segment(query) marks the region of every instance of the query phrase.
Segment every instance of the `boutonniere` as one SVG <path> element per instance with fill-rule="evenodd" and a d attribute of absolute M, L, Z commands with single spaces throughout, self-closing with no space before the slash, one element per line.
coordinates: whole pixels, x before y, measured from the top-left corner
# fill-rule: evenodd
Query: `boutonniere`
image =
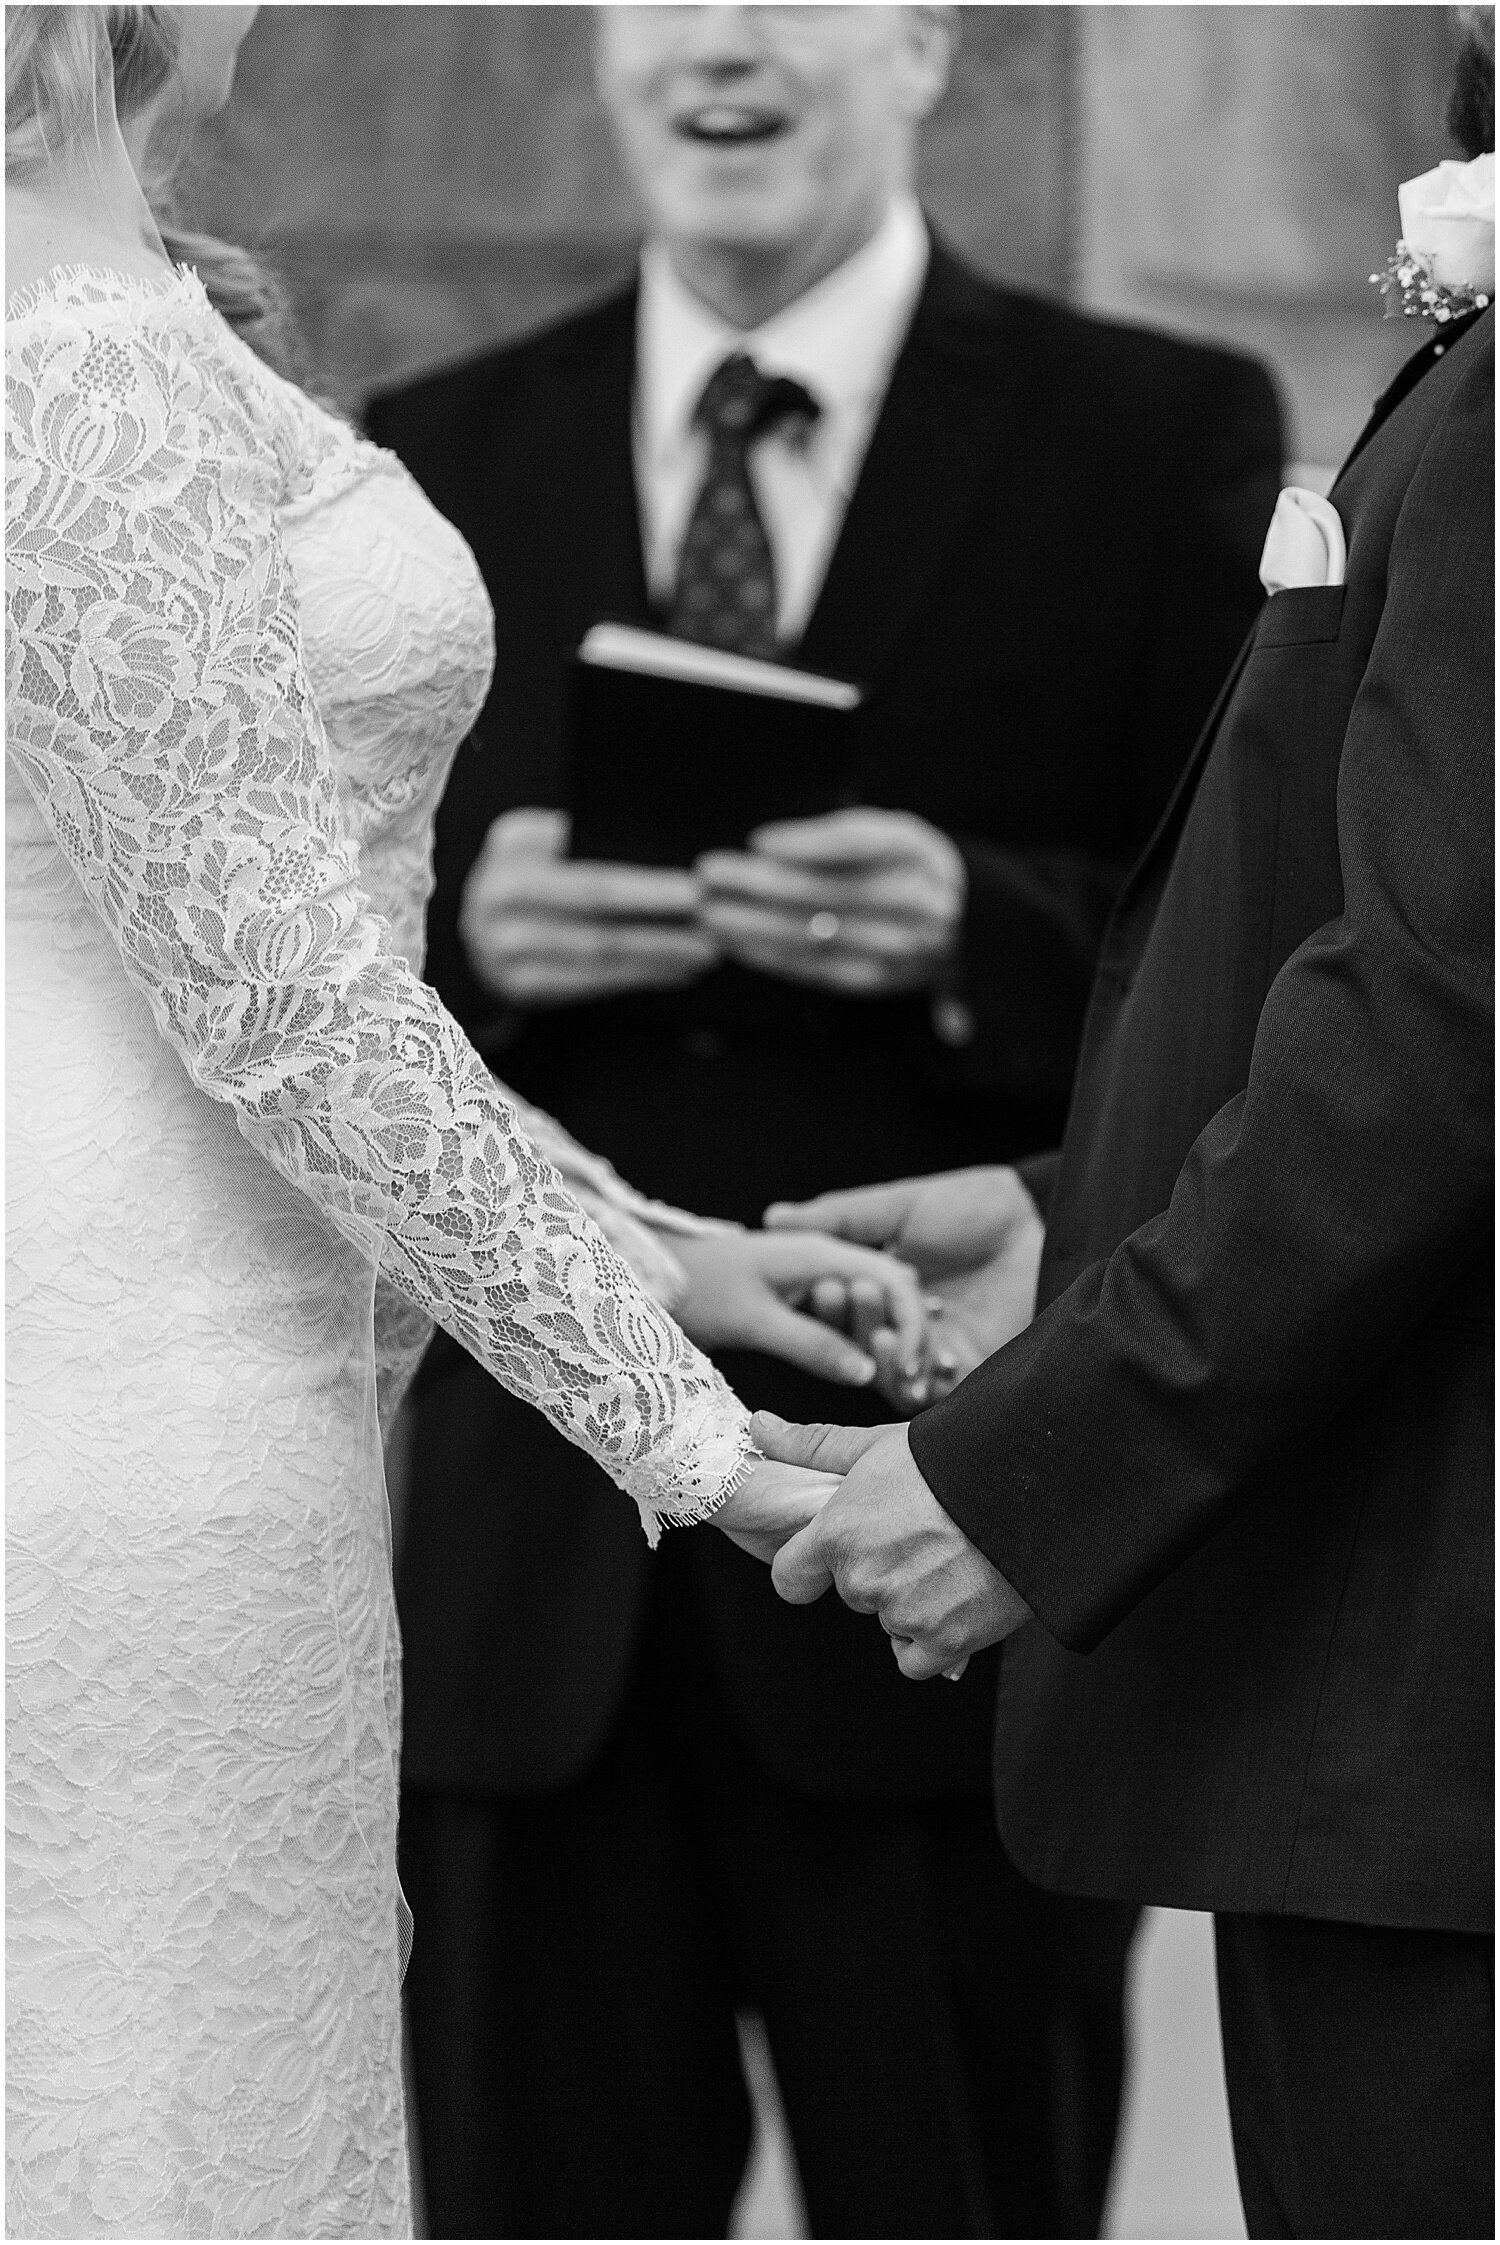
<path fill-rule="evenodd" d="M 1421 317 L 1441 325 L 1491 304 L 1495 287 L 1495 155 L 1487 152 L 1467 163 L 1447 160 L 1397 190 L 1402 230 L 1394 258 L 1370 280 L 1383 292 L 1386 317 Z"/>

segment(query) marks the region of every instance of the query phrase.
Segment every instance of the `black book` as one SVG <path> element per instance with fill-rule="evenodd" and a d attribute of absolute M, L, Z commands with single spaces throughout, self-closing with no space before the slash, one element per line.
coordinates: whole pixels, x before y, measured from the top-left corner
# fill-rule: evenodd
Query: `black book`
<path fill-rule="evenodd" d="M 607 623 L 592 627 L 569 666 L 567 734 L 573 857 L 599 861 L 686 867 L 709 848 L 742 848 L 752 830 L 771 821 L 821 815 L 855 800 L 854 727 L 862 693 L 851 683 L 719 651 L 634 627 Z"/>

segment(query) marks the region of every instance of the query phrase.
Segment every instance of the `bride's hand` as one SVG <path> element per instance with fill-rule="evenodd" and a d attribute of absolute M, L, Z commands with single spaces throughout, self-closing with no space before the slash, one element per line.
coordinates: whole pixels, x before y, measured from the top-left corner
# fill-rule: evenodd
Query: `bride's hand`
<path fill-rule="evenodd" d="M 819 1377 L 852 1386 L 869 1385 L 877 1372 L 876 1334 L 881 1335 L 880 1360 L 909 1367 L 913 1379 L 920 1376 L 927 1363 L 927 1313 L 923 1290 L 908 1263 L 864 1245 L 809 1230 L 672 1236 L 669 1245 L 688 1275 L 688 1291 L 674 1303 L 674 1315 L 687 1333 L 707 1351 L 738 1346 L 776 1355 Z M 829 1318 L 824 1306 L 830 1296 L 840 1312 Z"/>
<path fill-rule="evenodd" d="M 928 1365 L 913 1380 L 897 1363 L 884 1336 L 851 1329 L 878 1359 L 880 1392 L 907 1414 L 937 1399 L 1028 1325 L 1034 1312 L 1044 1233 L 1043 1219 L 1016 1169 L 1003 1165 L 989 1165 L 822 1195 L 810 1202 L 773 1205 L 765 1213 L 767 1228 L 800 1234 L 810 1224 L 880 1248 L 913 1267 L 929 1293 Z M 837 1314 L 830 1287 L 827 1313 Z"/>
<path fill-rule="evenodd" d="M 747 1475 L 712 1519 L 712 1523 L 749 1554 L 769 1564 L 783 1543 L 809 1523 L 840 1484 L 841 1476 L 787 1465 L 756 1456 Z"/>

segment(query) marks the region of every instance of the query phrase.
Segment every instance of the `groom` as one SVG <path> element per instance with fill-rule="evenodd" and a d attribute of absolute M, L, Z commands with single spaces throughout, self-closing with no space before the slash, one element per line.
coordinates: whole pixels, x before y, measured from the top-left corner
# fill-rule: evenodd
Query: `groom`
<path fill-rule="evenodd" d="M 1046 1214 L 1035 1319 L 909 1430 L 763 1428 L 773 1454 L 850 1470 L 841 1492 L 776 1561 L 782 1595 L 811 1600 L 830 1584 L 887 1628 L 905 1674 L 930 1677 L 1006 1636 L 995 1760 L 1002 1839 L 1025 1875 L 1050 1889 L 1214 1911 L 1227 2082 L 1242 2195 L 1252 2236 L 1492 2236 L 1493 778 L 1493 160 L 1487 264 L 1446 267 L 1455 312 L 1380 398 L 1327 503 L 1285 495 L 1266 553 L 1269 598 L 1159 829 L 1123 890 L 1104 944 L 1062 1153 L 1039 1163 L 825 1197 L 798 1218 L 896 1245 L 950 1292 L 953 1316 L 981 1349 L 1019 1325 Z M 1475 10 L 1453 127 L 1493 149 L 1493 18 Z"/>

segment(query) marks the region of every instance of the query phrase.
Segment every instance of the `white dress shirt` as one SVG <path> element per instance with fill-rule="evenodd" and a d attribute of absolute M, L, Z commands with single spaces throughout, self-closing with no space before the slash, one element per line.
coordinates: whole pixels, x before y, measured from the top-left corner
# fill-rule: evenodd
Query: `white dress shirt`
<path fill-rule="evenodd" d="M 708 378 L 728 354 L 745 351 L 765 375 L 799 381 L 822 409 L 810 429 L 772 427 L 753 443 L 748 466 L 776 568 L 778 637 L 798 638 L 811 614 L 926 273 L 930 240 L 916 199 L 901 194 L 868 244 L 795 302 L 751 332 L 735 329 L 688 289 L 675 273 L 664 245 L 649 242 L 642 254 L 638 315 L 634 437 L 636 478 L 648 582 L 654 602 L 670 602 L 684 535 L 707 467 L 708 441 L 692 418 Z"/>

